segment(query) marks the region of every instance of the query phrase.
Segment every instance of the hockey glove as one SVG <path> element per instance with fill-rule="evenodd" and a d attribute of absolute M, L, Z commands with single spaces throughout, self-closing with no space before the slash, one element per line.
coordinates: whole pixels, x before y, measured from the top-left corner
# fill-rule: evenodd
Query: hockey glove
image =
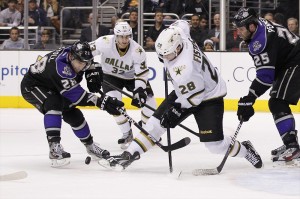
<path fill-rule="evenodd" d="M 140 108 L 144 106 L 144 103 L 146 103 L 147 95 L 147 94 L 146 90 L 141 87 L 137 88 L 137 89 L 133 91 L 133 98 L 131 104 L 132 105 L 137 107 Z"/>
<path fill-rule="evenodd" d="M 254 110 L 253 105 L 255 102 L 256 98 L 251 96 L 245 96 L 241 98 L 240 99 L 238 103 L 238 107 L 237 114 L 238 118 L 240 121 L 242 120 L 246 122 L 247 121 L 254 115 Z"/>
<path fill-rule="evenodd" d="M 185 110 L 181 109 L 181 105 L 178 103 L 174 103 L 169 109 L 165 111 L 161 118 L 160 123 L 162 127 L 166 128 L 170 127 L 171 128 L 175 128 L 175 127 L 178 123 L 181 116 L 181 115 L 184 111 Z"/>
<path fill-rule="evenodd" d="M 101 90 L 101 88 L 103 80 L 103 74 L 102 67 L 95 67 L 95 68 L 85 71 L 85 77 L 87 82 L 87 86 L 90 92 L 96 93 L 100 91 L 98 90 Z"/>
<path fill-rule="evenodd" d="M 121 108 L 125 105 L 124 104 L 123 102 L 118 100 L 117 98 L 108 96 L 107 95 L 103 95 L 103 97 L 99 98 L 97 102 L 97 107 L 98 107 L 102 110 L 104 110 L 108 112 L 109 114 L 114 115 L 120 115 L 120 113 L 117 109 L 117 108 Z"/>

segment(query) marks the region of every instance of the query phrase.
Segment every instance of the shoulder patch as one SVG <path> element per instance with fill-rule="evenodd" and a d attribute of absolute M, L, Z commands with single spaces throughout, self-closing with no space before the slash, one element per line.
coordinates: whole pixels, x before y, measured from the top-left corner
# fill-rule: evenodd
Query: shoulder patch
<path fill-rule="evenodd" d="M 65 78 L 72 79 L 76 77 L 76 73 L 75 72 L 72 68 L 70 64 L 70 63 L 67 62 L 67 58 L 68 52 L 65 51 L 57 57 L 55 63 L 56 61 L 56 69 L 58 74 L 63 78 Z"/>
<path fill-rule="evenodd" d="M 260 53 L 265 49 L 267 41 L 267 33 L 265 25 L 259 22 L 257 32 L 255 34 L 249 45 L 249 52 L 253 55 L 259 54 Z"/>

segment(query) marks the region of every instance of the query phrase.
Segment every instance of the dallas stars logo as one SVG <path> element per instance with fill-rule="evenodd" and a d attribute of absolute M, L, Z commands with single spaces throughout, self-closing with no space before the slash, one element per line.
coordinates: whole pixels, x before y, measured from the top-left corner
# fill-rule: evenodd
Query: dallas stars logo
<path fill-rule="evenodd" d="M 185 65 L 176 67 L 173 69 L 176 75 L 181 75 L 181 70 L 182 72 L 185 68 Z"/>
<path fill-rule="evenodd" d="M 141 55 L 143 51 L 141 48 L 137 48 L 139 49 L 136 49 L 137 53 L 139 53 Z"/>

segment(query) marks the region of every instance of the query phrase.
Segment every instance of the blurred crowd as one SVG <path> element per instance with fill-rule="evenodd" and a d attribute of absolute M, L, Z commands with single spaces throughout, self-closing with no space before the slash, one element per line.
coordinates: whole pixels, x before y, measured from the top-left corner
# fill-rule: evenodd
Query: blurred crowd
<path fill-rule="evenodd" d="M 204 51 L 218 51 L 220 40 L 220 15 L 218 6 L 210 7 L 209 0 L 143 0 L 144 13 L 153 13 L 153 15 L 143 17 L 148 20 L 147 25 L 143 24 L 144 32 L 143 45 L 146 50 L 154 50 L 154 44 L 160 32 L 177 19 L 183 19 L 188 21 L 190 25 L 190 35 Z M 35 27 L 29 30 L 29 39 L 30 49 L 54 49 L 62 45 L 60 38 L 69 36 L 77 32 L 79 35 L 77 39 L 83 41 L 92 41 L 92 23 L 93 15 L 90 10 L 82 10 L 78 9 L 74 10 L 66 9 L 63 10 L 63 18 L 60 17 L 60 12 L 63 7 L 71 7 L 92 6 L 92 1 L 73 0 L 28 0 L 28 26 Z M 24 0 L 0 0 L 0 49 L 24 49 L 23 29 L 24 23 Z M 271 5 L 272 1 L 262 0 L 263 8 L 270 8 L 260 13 L 261 17 L 279 24 L 286 27 L 294 34 L 299 35 L 299 0 L 277 0 L 279 6 L 274 9 Z M 113 28 L 117 19 L 121 18 L 128 22 L 133 31 L 132 37 L 136 42 L 138 38 L 138 12 L 139 0 L 122 0 L 122 6 L 117 14 L 111 17 L 110 24 L 103 24 L 97 23 L 96 32 L 97 37 L 110 34 L 113 34 Z M 247 48 L 238 36 L 236 31 L 231 24 L 229 14 L 229 21 L 226 34 L 226 51 L 246 51 Z M 242 1 L 229 1 L 232 11 L 235 12 L 238 8 L 242 6 Z M 107 2 L 103 0 L 98 3 Z M 59 30 L 63 26 L 63 31 Z"/>

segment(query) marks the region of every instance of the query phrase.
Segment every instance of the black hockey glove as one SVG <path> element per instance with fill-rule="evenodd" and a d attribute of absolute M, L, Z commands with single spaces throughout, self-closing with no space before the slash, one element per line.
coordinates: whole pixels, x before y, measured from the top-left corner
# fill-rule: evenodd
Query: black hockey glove
<path fill-rule="evenodd" d="M 134 92 L 133 90 L 133 98 L 131 104 L 132 105 L 137 107 L 140 108 L 144 106 L 144 103 L 146 103 L 147 95 L 147 94 L 146 90 L 141 87 L 137 88 Z"/>
<path fill-rule="evenodd" d="M 117 98 L 108 96 L 107 95 L 103 95 L 103 97 L 99 98 L 97 102 L 97 107 L 98 107 L 102 110 L 104 110 L 108 112 L 109 114 L 114 115 L 120 115 L 120 113 L 117 109 L 117 108 L 121 108 L 125 105 L 124 104 L 123 102 L 118 100 Z"/>
<path fill-rule="evenodd" d="M 95 67 L 95 68 L 85 71 L 85 77 L 87 82 L 87 86 L 90 92 L 96 93 L 100 91 L 98 90 L 101 90 L 101 88 L 103 80 L 103 74 L 102 67 Z"/>
<path fill-rule="evenodd" d="M 165 111 L 161 118 L 160 123 L 164 128 L 169 128 L 167 127 L 174 128 L 178 123 L 179 119 L 181 115 L 184 111 L 185 110 L 181 109 L 181 105 L 178 103 L 174 103 L 169 109 Z"/>
<path fill-rule="evenodd" d="M 249 120 L 254 114 L 254 110 L 253 105 L 255 102 L 256 98 L 252 96 L 245 96 L 241 98 L 240 99 L 238 103 L 238 107 L 237 114 L 238 118 L 240 121 L 243 120 L 245 122 Z"/>

